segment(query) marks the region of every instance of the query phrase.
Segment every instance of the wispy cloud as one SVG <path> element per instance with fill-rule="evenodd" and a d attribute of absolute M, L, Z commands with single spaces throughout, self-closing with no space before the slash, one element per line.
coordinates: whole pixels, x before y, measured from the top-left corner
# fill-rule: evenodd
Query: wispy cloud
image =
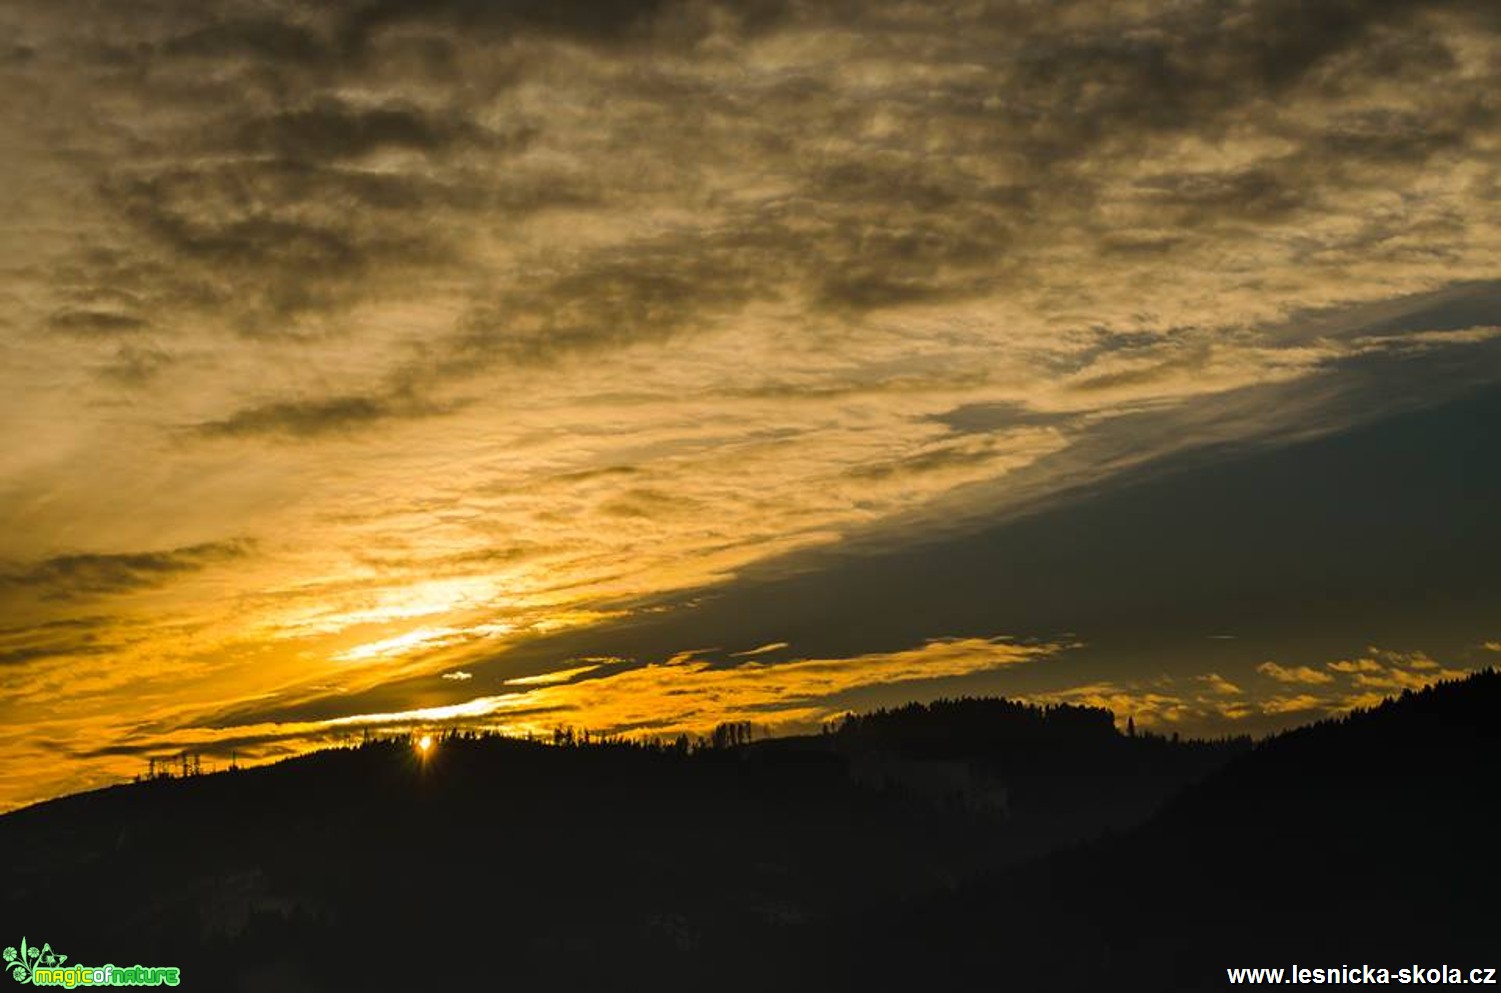
<path fill-rule="evenodd" d="M 731 657 L 753 657 L 778 652 L 791 646 L 786 642 L 771 642 L 748 650 L 731 653 Z"/>
<path fill-rule="evenodd" d="M 1241 687 L 1216 673 L 1211 673 L 1197 677 L 1199 681 L 1204 683 L 1214 692 L 1223 696 L 1236 696 L 1244 693 Z"/>
<path fill-rule="evenodd" d="M 191 573 L 243 557 L 252 547 L 248 541 L 233 540 L 200 544 L 167 550 L 124 553 L 85 553 L 60 555 L 0 573 L 0 591 L 35 592 L 48 599 L 71 599 L 120 593 L 160 586 L 185 573 Z"/>
<path fill-rule="evenodd" d="M 1258 672 L 1279 682 L 1286 683 L 1298 683 L 1314 685 L 1333 683 L 1334 677 L 1329 673 L 1306 666 L 1284 667 L 1273 661 L 1267 661 L 1257 666 Z"/>
<path fill-rule="evenodd" d="M 514 677 L 505 681 L 505 685 L 526 687 L 537 686 L 548 686 L 571 682 L 580 677 L 598 670 L 604 662 L 578 666 L 573 666 L 528 676 Z M 607 660 L 612 662 L 617 660 Z"/>
<path fill-rule="evenodd" d="M 223 419 L 200 424 L 197 429 L 202 435 L 225 437 L 280 436 L 292 438 L 311 438 L 323 435 L 351 433 L 377 423 L 396 419 L 430 417 L 446 412 L 443 408 L 405 398 L 363 395 L 330 397 L 307 401 L 280 401 L 244 408 Z"/>
<path fill-rule="evenodd" d="M 1402 652 L 1370 647 L 1369 656 L 1356 660 L 1335 660 L 1318 667 L 1304 665 L 1287 667 L 1269 661 L 1258 664 L 1242 683 L 1231 683 L 1216 673 L 1179 677 L 1160 676 L 1152 680 L 1093 683 L 1035 695 L 1038 700 L 1086 703 L 1111 708 L 1123 724 L 1128 715 L 1142 727 L 1212 735 L 1238 730 L 1248 733 L 1261 733 L 1374 705 L 1389 696 L 1464 677 L 1472 669 L 1440 664 L 1422 652 Z"/>
<path fill-rule="evenodd" d="M 938 639 L 911 649 L 846 658 L 800 659 L 771 665 L 752 661 L 718 667 L 686 651 L 662 662 L 632 666 L 615 659 L 507 681 L 510 692 L 477 697 L 456 703 L 388 712 L 356 714 L 316 721 L 270 721 L 182 727 L 167 733 L 153 721 L 124 722 L 91 739 L 70 744 L 63 751 L 87 768 L 104 766 L 128 774 L 141 755 L 195 747 L 216 754 L 235 748 L 244 760 L 283 755 L 288 751 L 337 741 L 357 728 L 398 728 L 450 724 L 493 727 L 516 733 L 547 733 L 559 724 L 586 727 L 597 732 L 642 735 L 704 732 L 724 720 L 750 720 L 764 727 L 805 730 L 846 710 L 845 694 L 855 690 L 917 682 L 943 686 L 943 681 L 1050 659 L 1069 648 L 1061 644 L 1020 644 L 1005 638 Z"/>

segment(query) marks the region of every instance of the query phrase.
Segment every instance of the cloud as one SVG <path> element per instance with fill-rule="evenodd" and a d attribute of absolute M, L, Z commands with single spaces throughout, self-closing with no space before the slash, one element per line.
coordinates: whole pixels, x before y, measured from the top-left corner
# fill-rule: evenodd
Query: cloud
<path fill-rule="evenodd" d="M 98 656 L 118 649 L 119 619 L 104 614 L 48 621 L 23 627 L 0 630 L 0 666 L 17 665 L 34 661 Z"/>
<path fill-rule="evenodd" d="M 459 670 L 442 674 L 441 679 L 458 682 L 467 681 L 472 679 L 472 674 L 468 672 Z"/>
<path fill-rule="evenodd" d="M 431 3 L 414 0 L 378 0 L 374 3 L 341 5 L 338 28 L 341 38 L 347 45 L 366 46 L 381 32 L 404 26 L 437 24 L 481 37 L 534 32 L 603 44 L 623 42 L 674 6 L 661 0 L 564 0 L 550 3 L 537 0 L 499 4 L 480 0 L 437 0 Z"/>
<path fill-rule="evenodd" d="M 96 310 L 66 310 L 54 314 L 49 318 L 48 325 L 52 330 L 85 337 L 106 337 L 137 332 L 149 326 L 144 319 L 128 314 Z"/>
<path fill-rule="evenodd" d="M 602 660 L 602 661 L 580 666 L 575 666 L 528 676 L 513 677 L 505 681 L 505 685 L 526 687 L 533 686 L 548 686 L 572 682 L 580 677 L 597 671 L 602 665 L 618 660 Z"/>
<path fill-rule="evenodd" d="M 753 657 L 766 654 L 770 654 L 790 647 L 789 642 L 772 642 L 744 651 L 731 653 L 731 657 Z"/>
<path fill-rule="evenodd" d="M 1271 696 L 1261 704 L 1263 712 L 1275 715 L 1306 714 L 1317 716 L 1325 716 L 1332 711 L 1328 699 L 1312 694 L 1301 694 L 1293 696 Z"/>
<path fill-rule="evenodd" d="M 545 732 L 557 724 L 577 724 L 604 733 L 650 734 L 705 731 L 724 720 L 752 720 L 760 724 L 807 727 L 844 711 L 843 694 L 862 688 L 960 677 L 1054 657 L 1069 646 L 1053 644 L 1017 644 L 1006 638 L 936 639 L 913 649 L 838 659 L 801 659 L 772 664 L 748 662 L 718 667 L 685 651 L 666 661 L 638 666 L 593 664 L 506 681 L 516 692 L 474 698 L 459 703 L 384 713 L 355 714 L 318 721 L 274 721 L 181 729 L 172 740 L 208 744 L 230 741 L 245 744 L 327 737 L 347 728 L 451 723 L 500 727 L 514 733 Z M 133 744 L 111 744 L 86 755 L 137 754 L 164 746 L 161 740 L 146 740 Z"/>
<path fill-rule="evenodd" d="M 1297 683 L 1315 685 L 1331 683 L 1334 677 L 1325 672 L 1306 666 L 1284 667 L 1271 660 L 1257 666 L 1256 671 L 1281 683 Z M 1331 669 L 1339 664 L 1333 663 Z"/>
<path fill-rule="evenodd" d="M 146 119 L 139 138 L 156 154 L 117 159 L 100 185 L 135 231 L 179 257 L 239 262 L 246 279 L 266 279 L 284 315 L 359 300 L 351 281 L 388 292 L 393 271 L 415 275 L 437 256 L 478 273 L 488 260 L 459 234 L 498 215 L 569 201 L 586 206 L 581 233 L 640 217 L 608 251 L 625 250 L 615 280 L 706 282 L 693 260 L 713 259 L 718 282 L 745 285 L 777 272 L 790 293 L 842 314 L 981 297 L 1048 275 L 1042 259 L 1100 252 L 1100 262 L 1147 247 L 1170 258 L 1264 229 L 1342 213 L 1330 191 L 1378 190 L 1402 165 L 1465 152 L 1485 124 L 1465 102 L 1425 103 L 1429 88 L 1362 100 L 1383 79 L 1463 77 L 1481 64 L 1460 54 L 1459 31 L 1486 12 L 1477 4 L 1446 4 L 1446 19 L 1407 5 L 1348 4 L 1314 17 L 1295 3 L 1260 0 L 1235 13 L 1197 2 L 1160 12 L 1075 2 L 1063 24 L 1017 9 L 917 14 L 897 3 L 800 12 L 781 4 L 643 5 L 335 4 L 317 12 L 208 10 L 170 3 L 154 25 L 119 18 L 52 58 L 152 70 L 123 96 L 126 111 Z M 471 284 L 467 338 L 510 339 L 493 331 L 539 284 L 526 279 Z M 569 301 L 600 264 L 590 251 L 514 260 L 528 270 L 565 263 L 548 295 Z M 608 152 L 580 170 L 578 120 L 568 100 L 603 92 L 623 95 L 591 120 L 595 142 Z M 629 328 L 585 331 L 567 320 L 528 341 L 631 340 Z M 551 58 L 571 77 L 551 104 L 530 99 Z M 656 127 L 678 113 L 700 122 L 696 143 Z M 220 276 L 187 279 L 234 308 Z M 219 87 L 242 90 L 233 114 L 207 97 Z M 491 31 L 508 38 L 505 57 L 479 58 Z M 810 149 L 792 137 L 800 127 L 834 138 Z M 198 94 L 188 87 L 208 62 L 220 74 Z M 915 133 L 941 154 L 918 153 L 895 138 Z M 557 49 L 560 38 L 604 46 L 603 50 Z M 161 107 L 178 106 L 191 123 L 178 129 Z M 683 197 L 700 199 L 699 224 L 684 215 Z M 1096 210 L 1113 219 L 1107 231 L 1088 221 Z M 1213 153 L 1195 137 L 1226 136 Z M 697 306 L 672 321 L 691 326 Z M 659 148 L 632 140 L 653 132 Z M 654 260 L 653 246 L 680 245 Z"/>
<path fill-rule="evenodd" d="M 263 436 L 303 439 L 351 433 L 379 422 L 439 416 L 447 410 L 399 396 L 338 396 L 313 400 L 272 402 L 238 410 L 224 419 L 202 423 L 194 429 L 203 436 L 233 438 Z"/>
<path fill-rule="evenodd" d="M 56 556 L 0 574 L 0 590 L 35 592 L 45 598 L 67 600 L 135 591 L 161 586 L 176 577 L 242 558 L 250 552 L 251 542 L 235 541 L 207 543 L 161 551 L 109 554 L 86 553 Z"/>
<path fill-rule="evenodd" d="M 139 387 L 144 386 L 165 370 L 173 361 L 170 355 L 162 350 L 145 344 L 124 343 L 119 346 L 112 360 L 98 368 L 101 379 L 129 387 Z"/>
<path fill-rule="evenodd" d="M 1216 693 L 1222 695 L 1238 695 L 1244 692 L 1239 686 L 1216 673 L 1210 673 L 1196 678 L 1208 685 Z"/>
<path fill-rule="evenodd" d="M 758 265 L 754 249 L 695 238 L 674 237 L 635 243 L 625 253 L 616 248 L 588 253 L 561 273 L 543 273 L 536 286 L 511 288 L 496 302 L 477 302 L 461 320 L 462 337 L 455 343 L 456 362 L 439 370 L 448 375 L 472 372 L 476 366 L 498 362 L 533 364 L 670 337 L 692 327 L 695 322 L 711 320 L 757 298 L 770 298 L 774 267 Z"/>
<path fill-rule="evenodd" d="M 1139 727 L 1150 729 L 1172 728 L 1183 733 L 1214 736 L 1238 727 L 1246 733 L 1265 733 L 1283 729 L 1295 723 L 1339 715 L 1356 708 L 1375 706 L 1387 697 L 1409 689 L 1418 690 L 1442 681 L 1463 678 L 1470 670 L 1444 666 L 1421 652 L 1398 652 L 1371 647 L 1372 657 L 1353 662 L 1342 660 L 1325 664 L 1330 673 L 1311 666 L 1284 667 L 1274 662 L 1259 663 L 1253 670 L 1280 685 L 1272 693 L 1253 686 L 1249 691 L 1215 673 L 1176 677 L 1163 676 L 1151 681 L 1099 682 L 1030 694 L 1028 698 L 1041 702 L 1068 702 L 1104 707 L 1114 712 L 1121 724 L 1129 715 Z M 1282 687 L 1305 687 L 1303 692 L 1284 692 Z"/>
<path fill-rule="evenodd" d="M 441 627 L 420 627 L 399 635 L 363 643 L 337 653 L 331 657 L 335 662 L 361 662 L 398 657 L 427 652 L 433 649 L 465 640 L 465 633 L 453 628 Z"/>
<path fill-rule="evenodd" d="M 1383 671 L 1383 666 L 1371 657 L 1351 660 L 1340 660 L 1327 663 L 1327 667 L 1336 672 L 1349 674 L 1366 673 L 1378 673 Z"/>
<path fill-rule="evenodd" d="M 468 117 L 427 112 L 416 106 L 400 104 L 365 107 L 326 97 L 306 105 L 278 110 L 240 125 L 231 141 L 248 153 L 268 155 L 284 163 L 324 163 L 365 157 L 390 148 L 433 154 L 463 143 L 485 151 L 519 150 L 530 135 L 525 129 L 510 136 L 483 131 Z"/>
<path fill-rule="evenodd" d="M 1199 713 L 1192 699 L 1181 694 L 1110 682 L 1101 682 L 1069 687 L 1063 689 L 1031 694 L 1027 699 L 1039 703 L 1067 703 L 1108 709 L 1116 716 L 1118 725 L 1124 726 L 1127 719 L 1147 728 L 1181 724 Z M 1216 716 L 1222 716 L 1223 711 L 1215 707 Z"/>
<path fill-rule="evenodd" d="M 1422 653 L 1385 653 L 1385 665 L 1375 670 L 1361 670 L 1353 675 L 1356 686 L 1378 691 L 1420 690 L 1440 681 L 1460 678 L 1466 674 L 1465 670 L 1446 668 Z"/>
<path fill-rule="evenodd" d="M 455 706 L 452 717 L 492 716 L 502 727 L 543 730 L 552 723 L 574 723 L 607 733 L 669 733 L 706 730 L 725 720 L 749 720 L 766 725 L 808 727 L 843 711 L 845 694 L 861 689 L 956 678 L 1056 657 L 1069 646 L 1058 644 L 1018 644 L 1006 638 L 935 639 L 912 649 L 845 658 L 795 659 L 778 663 L 745 662 L 718 667 L 688 651 L 665 662 L 609 670 L 593 678 L 577 678 L 599 667 L 579 667 L 544 676 L 507 680 L 507 685 L 529 687 L 524 693 L 475 699 Z M 381 721 L 408 722 L 417 718 L 401 713 L 377 717 Z"/>

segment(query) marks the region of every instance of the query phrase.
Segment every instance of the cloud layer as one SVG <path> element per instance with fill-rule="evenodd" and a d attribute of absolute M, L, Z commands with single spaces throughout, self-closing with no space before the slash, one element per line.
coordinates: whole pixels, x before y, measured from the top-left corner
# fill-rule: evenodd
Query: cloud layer
<path fill-rule="evenodd" d="M 1317 720 L 1376 705 L 1407 690 L 1419 690 L 1442 681 L 1459 679 L 1480 666 L 1454 667 L 1440 663 L 1421 651 L 1405 652 L 1370 646 L 1360 658 L 1333 660 L 1318 667 L 1307 666 L 1285 667 L 1270 661 L 1255 667 L 1256 676 L 1237 685 L 1214 672 L 1186 678 L 1159 677 L 1154 680 L 1083 685 L 1037 696 L 1041 701 L 1079 703 L 1110 708 L 1122 724 L 1129 717 L 1142 727 L 1162 733 L 1209 735 L 1232 733 L 1260 733 L 1298 721 Z"/>

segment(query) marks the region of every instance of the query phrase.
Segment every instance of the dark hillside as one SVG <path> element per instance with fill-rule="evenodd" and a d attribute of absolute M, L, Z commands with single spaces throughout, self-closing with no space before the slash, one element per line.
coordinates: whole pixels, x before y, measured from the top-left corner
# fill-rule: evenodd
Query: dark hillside
<path fill-rule="evenodd" d="M 1494 838 L 1501 807 L 1496 775 L 1501 757 L 1501 675 L 1488 672 L 1404 696 L 1374 709 L 1272 738 L 1183 795 L 1141 829 L 967 885 L 956 894 L 922 902 L 897 915 L 867 914 L 841 940 L 881 952 L 854 956 L 858 974 L 886 989 L 943 975 L 945 988 L 994 988 L 1000 976 L 1026 989 L 1224 990 L 1227 966 L 1353 965 L 1501 966 L 1501 865 Z"/>
<path fill-rule="evenodd" d="M 608 743 L 547 745 L 510 739 L 450 734 L 423 760 L 407 740 L 376 742 L 235 773 L 146 782 L 63 799 L 0 817 L 0 849 L 7 854 L 2 916 L 78 960 L 175 963 L 219 989 L 379 989 L 393 967 L 456 979 L 492 976 L 571 989 L 649 977 L 654 988 L 748 981 L 832 921 L 940 891 L 1063 843 L 1137 823 L 1175 791 L 1244 749 L 1244 744 L 1181 744 L 1117 734 L 1106 711 L 1030 708 L 1001 701 L 958 701 L 849 720 L 836 734 L 693 749 Z"/>

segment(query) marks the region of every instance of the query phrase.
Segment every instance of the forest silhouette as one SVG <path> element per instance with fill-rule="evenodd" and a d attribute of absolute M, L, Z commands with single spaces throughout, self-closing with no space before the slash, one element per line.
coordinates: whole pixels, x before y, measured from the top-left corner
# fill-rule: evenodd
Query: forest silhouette
<path fill-rule="evenodd" d="M 222 990 L 429 990 L 464 981 L 488 988 L 605 989 L 1224 989 L 1225 966 L 1369 961 L 1379 956 L 1485 966 L 1496 950 L 1495 776 L 1501 677 L 1488 671 L 1268 739 L 1185 740 L 1118 729 L 1108 710 L 984 699 L 948 700 L 848 716 L 812 736 L 756 739 L 749 724 L 726 724 L 699 738 L 629 742 L 562 728 L 544 742 L 448 728 L 424 754 L 404 734 L 217 775 L 161 777 L 43 803 L 0 818 L 6 873 L 0 917 L 83 960 L 176 963 L 190 988 Z"/>

